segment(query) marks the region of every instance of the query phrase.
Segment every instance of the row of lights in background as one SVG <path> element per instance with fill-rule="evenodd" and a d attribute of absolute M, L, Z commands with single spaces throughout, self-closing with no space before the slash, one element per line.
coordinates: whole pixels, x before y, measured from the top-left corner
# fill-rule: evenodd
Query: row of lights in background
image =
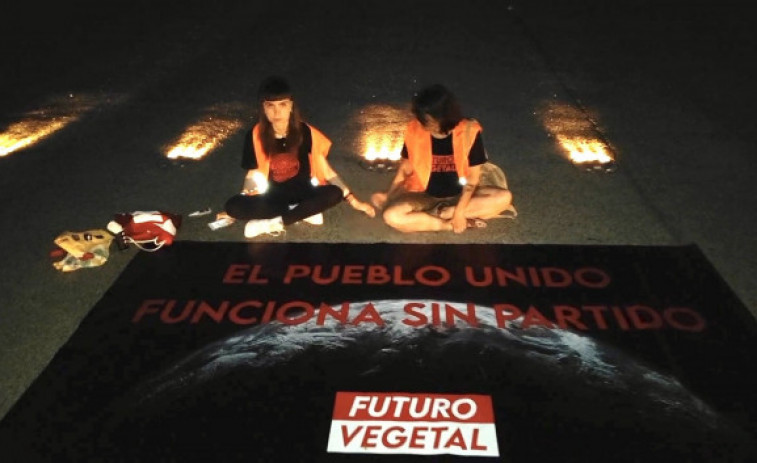
<path fill-rule="evenodd" d="M 363 153 L 360 159 L 361 165 L 368 170 L 387 171 L 396 169 L 399 162 L 405 127 L 409 119 L 407 110 L 387 105 L 371 105 L 361 109 L 356 118 L 360 125 L 361 136 L 358 142 L 358 152 Z M 97 105 L 95 97 L 67 95 L 66 97 L 54 100 L 40 108 L 27 113 L 18 121 L 8 126 L 0 135 L 0 158 L 32 146 L 58 132 L 79 119 Z M 243 108 L 241 104 L 229 104 L 208 108 L 203 116 L 193 123 L 180 135 L 163 149 L 166 158 L 173 160 L 201 160 L 237 131 L 243 128 Z"/>
<path fill-rule="evenodd" d="M 542 114 L 543 123 L 549 134 L 553 136 L 569 161 L 578 167 L 591 172 L 615 172 L 617 165 L 613 151 L 598 131 L 595 123 L 583 112 L 571 104 L 551 103 Z M 408 108 L 388 105 L 370 105 L 360 110 L 357 118 L 361 134 L 356 151 L 363 153 L 360 162 L 364 168 L 374 171 L 390 171 L 398 168 L 406 125 L 412 116 Z"/>
<path fill-rule="evenodd" d="M 175 140 L 164 150 L 166 158 L 174 160 L 186 159 L 193 160 L 199 160 L 203 158 L 222 143 L 229 137 L 242 128 L 244 123 L 241 115 L 245 109 L 242 104 L 235 103 L 208 108 L 203 116 L 191 125 Z"/>
<path fill-rule="evenodd" d="M 406 109 L 389 105 L 369 105 L 359 111 L 355 119 L 360 127 L 361 135 L 357 141 L 356 151 L 361 153 L 360 163 L 365 169 L 379 172 L 396 170 L 399 163 L 405 128 L 409 119 L 409 113 Z M 213 108 L 202 118 L 192 125 L 165 150 L 167 159 L 187 159 L 198 160 L 204 157 L 227 138 L 242 127 L 242 117 L 229 116 L 230 113 L 239 113 L 243 108 L 227 106 Z"/>
<path fill-rule="evenodd" d="M 20 119 L 7 127 L 0 135 L 0 157 L 4 157 L 33 145 L 59 131 L 79 119 L 86 113 L 95 108 L 99 99 L 89 95 L 76 95 L 70 94 L 62 97 L 54 98 L 39 108 L 24 114 Z"/>
<path fill-rule="evenodd" d="M 590 118 L 574 105 L 553 103 L 542 113 L 543 123 L 549 134 L 553 136 L 571 163 L 583 169 L 593 172 L 614 172 L 617 166 L 613 151 L 605 141 Z M 360 126 L 361 137 L 358 146 L 358 152 L 362 152 L 361 165 L 369 170 L 378 171 L 396 170 L 400 160 L 400 153 L 403 143 L 405 127 L 412 116 L 407 108 L 387 105 L 369 105 L 360 111 L 357 119 Z"/>
<path fill-rule="evenodd" d="M 561 148 L 565 153 L 568 159 L 576 166 L 591 172 L 612 172 L 616 170 L 617 166 L 613 151 L 598 131 L 596 125 L 588 115 L 573 105 L 562 103 L 551 103 L 542 113 L 542 121 L 550 136 L 554 137 Z"/>
<path fill-rule="evenodd" d="M 32 146 L 53 135 L 78 120 L 84 115 L 104 102 L 112 103 L 117 99 L 111 96 L 106 98 L 90 95 L 76 95 L 70 94 L 63 97 L 53 99 L 39 108 L 24 114 L 19 120 L 9 125 L 0 135 L 0 157 L 4 157 Z M 242 114 L 242 104 L 228 104 L 209 108 L 203 117 L 188 128 L 163 151 L 167 159 L 189 159 L 200 160 L 243 126 L 243 118 L 235 115 Z"/>
<path fill-rule="evenodd" d="M 542 112 L 543 123 L 549 134 L 553 136 L 570 161 L 577 166 L 590 171 L 613 172 L 616 167 L 616 161 L 611 150 L 598 134 L 595 126 L 583 112 L 571 105 L 553 103 Z M 409 110 L 399 106 L 374 104 L 362 108 L 356 115 L 360 136 L 357 141 L 356 151 L 363 154 L 359 158 L 361 166 L 370 171 L 383 172 L 395 170 L 399 164 L 405 128 L 411 117 Z M 27 114 L 0 134 L 0 157 L 22 150 L 59 131 L 96 106 L 97 99 L 91 96 L 80 96 L 68 95 Z M 190 126 L 163 150 L 168 159 L 177 160 L 181 159 L 200 160 L 243 127 L 245 106 L 235 103 L 209 108 L 204 116 Z"/>
<path fill-rule="evenodd" d="M 356 151 L 363 154 L 360 158 L 360 165 L 364 168 L 371 171 L 384 172 L 396 170 L 400 161 L 405 129 L 410 117 L 408 109 L 398 106 L 374 104 L 362 108 L 357 115 L 357 121 L 359 125 L 360 137 L 357 142 Z"/>

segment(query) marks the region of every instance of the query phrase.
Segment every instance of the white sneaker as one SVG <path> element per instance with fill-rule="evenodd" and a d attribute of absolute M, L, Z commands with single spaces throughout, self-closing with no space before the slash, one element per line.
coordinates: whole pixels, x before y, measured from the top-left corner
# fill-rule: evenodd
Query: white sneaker
<path fill-rule="evenodd" d="M 323 215 L 322 213 L 318 213 L 308 217 L 304 218 L 303 221 L 312 225 L 323 225 L 324 221 Z"/>
<path fill-rule="evenodd" d="M 244 236 L 247 238 L 252 238 L 262 234 L 270 234 L 274 236 L 277 236 L 285 231 L 281 217 L 277 217 L 272 219 L 267 219 L 251 220 L 246 223 L 244 231 Z"/>

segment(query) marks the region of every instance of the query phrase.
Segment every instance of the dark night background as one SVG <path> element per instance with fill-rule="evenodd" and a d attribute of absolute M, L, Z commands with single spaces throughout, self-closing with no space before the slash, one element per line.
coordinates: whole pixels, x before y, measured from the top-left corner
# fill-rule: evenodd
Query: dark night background
<path fill-rule="evenodd" d="M 329 159 L 361 198 L 387 186 L 391 176 L 366 171 L 358 165 L 356 143 L 366 129 L 358 123 L 360 113 L 376 104 L 404 108 L 415 88 L 440 81 L 458 93 L 467 114 L 482 121 L 489 157 L 505 169 L 520 215 L 516 220 L 492 221 L 485 230 L 458 235 L 436 234 L 402 235 L 343 206 L 327 212 L 325 227 L 293 226 L 283 238 L 261 238 L 257 241 L 352 243 L 463 243 L 605 245 L 696 245 L 752 314 L 757 313 L 757 293 L 752 278 L 757 269 L 757 246 L 752 229 L 757 209 L 754 175 L 755 44 L 752 19 L 742 2 L 551 0 L 521 1 L 295 1 L 287 2 L 235 1 L 216 2 L 78 1 L 45 5 L 24 2 L 3 14 L 8 27 L 0 29 L 5 63 L 0 74 L 0 131 L 27 117 L 60 118 L 73 109 L 89 105 L 82 117 L 41 143 L 0 158 L 0 197 L 4 201 L 0 285 L 0 417 L 9 411 L 110 287 L 137 251 L 115 251 L 104 266 L 63 275 L 52 268 L 48 253 L 62 231 L 104 227 L 116 212 L 161 209 L 184 214 L 211 206 L 215 214 L 241 183 L 240 155 L 244 129 L 233 133 L 202 161 L 167 161 L 163 148 L 208 110 L 252 124 L 254 91 L 262 77 L 275 72 L 290 77 L 307 118 L 335 142 Z M 543 119 L 555 108 L 569 108 L 613 146 L 619 167 L 614 174 L 587 173 L 568 163 Z M 207 217 L 184 220 L 179 240 L 222 242 L 243 240 L 241 225 L 210 232 Z"/>

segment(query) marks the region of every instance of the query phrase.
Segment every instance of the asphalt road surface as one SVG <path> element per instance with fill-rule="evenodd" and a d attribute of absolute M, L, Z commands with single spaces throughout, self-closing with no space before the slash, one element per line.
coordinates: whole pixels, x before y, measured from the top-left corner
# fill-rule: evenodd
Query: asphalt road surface
<path fill-rule="evenodd" d="M 383 133 L 388 144 L 404 121 L 413 91 L 428 83 L 444 83 L 460 97 L 466 114 L 481 121 L 489 157 L 506 171 L 519 217 L 491 221 L 486 229 L 465 232 L 404 235 L 343 205 L 325 213 L 325 226 L 294 225 L 282 236 L 255 239 L 328 242 L 524 243 L 654 245 L 697 244 L 752 313 L 757 315 L 757 242 L 754 231 L 757 194 L 755 183 L 755 34 L 740 2 L 495 0 L 452 1 L 434 0 L 155 2 L 129 0 L 116 2 L 78 1 L 48 5 L 25 4 L 3 17 L 16 26 L 0 30 L 5 55 L 0 88 L 0 129 L 4 134 L 57 124 L 57 130 L 33 144 L 0 157 L 0 195 L 3 199 L 0 284 L 0 417 L 4 415 L 54 355 L 138 250 L 115 251 L 104 266 L 63 274 L 52 267 L 53 240 L 60 232 L 103 228 L 116 212 L 163 210 L 186 215 L 178 236 L 179 240 L 242 241 L 242 223 L 213 232 L 205 225 L 241 184 L 243 172 L 239 165 L 244 133 L 254 121 L 256 87 L 263 77 L 276 73 L 290 78 L 306 118 L 334 141 L 330 162 L 361 198 L 388 186 L 392 174 L 365 169 L 359 159 L 373 135 Z M 616 160 L 616 172 L 588 172 L 570 163 L 559 141 L 573 132 L 603 140 Z M 188 129 L 199 124 L 214 147 L 201 160 L 167 159 L 166 154 Z M 211 207 L 213 214 L 195 218 L 186 214 Z"/>

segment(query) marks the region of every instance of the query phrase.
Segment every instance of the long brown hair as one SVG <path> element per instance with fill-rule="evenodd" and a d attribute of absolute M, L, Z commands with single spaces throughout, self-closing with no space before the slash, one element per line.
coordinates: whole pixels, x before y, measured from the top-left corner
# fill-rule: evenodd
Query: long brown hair
<path fill-rule="evenodd" d="M 293 103 L 286 138 L 286 143 L 287 151 L 296 153 L 302 142 L 302 130 L 301 126 L 302 120 L 301 114 L 299 108 L 288 83 L 284 78 L 277 76 L 272 76 L 265 79 L 261 84 L 258 91 L 258 111 L 257 122 L 260 126 L 260 132 L 261 142 L 266 155 L 274 153 L 278 148 L 278 144 L 273 127 L 265 114 L 263 106 L 265 101 L 275 101 L 285 99 L 291 99 Z"/>

